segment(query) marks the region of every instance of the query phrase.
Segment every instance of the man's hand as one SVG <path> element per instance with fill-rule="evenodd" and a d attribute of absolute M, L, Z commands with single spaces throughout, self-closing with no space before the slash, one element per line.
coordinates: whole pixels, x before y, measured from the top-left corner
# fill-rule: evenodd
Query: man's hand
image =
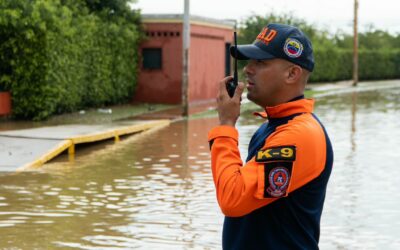
<path fill-rule="evenodd" d="M 217 107 L 220 123 L 220 125 L 226 125 L 234 127 L 237 120 L 240 114 L 240 108 L 241 96 L 243 92 L 244 88 L 244 83 L 239 82 L 234 94 L 231 99 L 226 89 L 226 85 L 228 81 L 232 80 L 232 76 L 229 76 L 220 81 L 219 86 L 219 91 L 217 99 Z"/>

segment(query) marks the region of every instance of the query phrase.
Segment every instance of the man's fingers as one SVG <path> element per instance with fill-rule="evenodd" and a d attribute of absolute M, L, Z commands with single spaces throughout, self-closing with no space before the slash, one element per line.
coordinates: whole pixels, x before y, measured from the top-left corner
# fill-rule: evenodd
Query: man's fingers
<path fill-rule="evenodd" d="M 231 76 L 227 76 L 229 77 L 226 77 L 220 81 L 219 90 L 220 93 L 218 94 L 223 95 L 224 92 L 227 95 L 226 85 L 228 81 L 232 80 L 234 78 Z"/>
<path fill-rule="evenodd" d="M 234 94 L 233 98 L 241 99 L 240 98 L 244 90 L 244 84 L 243 82 L 239 82 Z"/>

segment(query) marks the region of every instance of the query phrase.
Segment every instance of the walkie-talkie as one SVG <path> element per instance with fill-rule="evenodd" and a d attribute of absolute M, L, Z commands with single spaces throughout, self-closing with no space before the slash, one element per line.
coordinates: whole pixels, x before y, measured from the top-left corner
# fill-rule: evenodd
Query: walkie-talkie
<path fill-rule="evenodd" d="M 237 63 L 237 35 L 235 30 L 234 35 L 234 41 L 235 51 L 234 70 L 234 74 L 233 79 L 228 82 L 226 86 L 228 94 L 232 98 L 235 92 L 235 90 L 238 84 L 238 80 Z"/>

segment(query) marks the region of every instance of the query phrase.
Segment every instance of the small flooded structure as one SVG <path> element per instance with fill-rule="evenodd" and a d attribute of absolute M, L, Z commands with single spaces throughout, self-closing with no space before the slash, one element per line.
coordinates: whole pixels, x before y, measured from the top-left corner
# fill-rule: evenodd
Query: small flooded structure
<path fill-rule="evenodd" d="M 147 38 L 140 46 L 140 71 L 138 79 L 138 85 L 132 101 L 177 104 L 181 103 L 182 95 L 182 82 L 183 76 L 182 51 L 183 41 L 182 37 L 183 29 L 183 15 L 143 15 L 142 17 Z M 233 40 L 233 32 L 236 22 L 224 20 L 219 20 L 195 16 L 190 16 L 190 23 L 189 77 L 188 92 L 188 99 L 189 103 L 204 101 L 214 99 L 217 91 L 218 81 L 227 75 L 231 74 L 231 61 L 229 52 L 229 48 Z"/>

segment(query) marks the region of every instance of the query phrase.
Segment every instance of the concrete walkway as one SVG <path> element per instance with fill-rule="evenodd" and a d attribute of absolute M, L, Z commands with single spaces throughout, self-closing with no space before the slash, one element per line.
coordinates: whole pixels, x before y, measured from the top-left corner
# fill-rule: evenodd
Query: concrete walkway
<path fill-rule="evenodd" d="M 66 125 L 46 127 L 0 132 L 0 171 L 14 171 L 27 170 L 37 168 L 68 149 L 70 155 L 75 154 L 75 144 L 94 142 L 113 138 L 117 142 L 120 136 L 125 135 L 132 134 L 153 128 L 167 125 L 171 122 L 168 120 L 153 120 L 149 121 L 124 121 L 103 125 Z"/>

